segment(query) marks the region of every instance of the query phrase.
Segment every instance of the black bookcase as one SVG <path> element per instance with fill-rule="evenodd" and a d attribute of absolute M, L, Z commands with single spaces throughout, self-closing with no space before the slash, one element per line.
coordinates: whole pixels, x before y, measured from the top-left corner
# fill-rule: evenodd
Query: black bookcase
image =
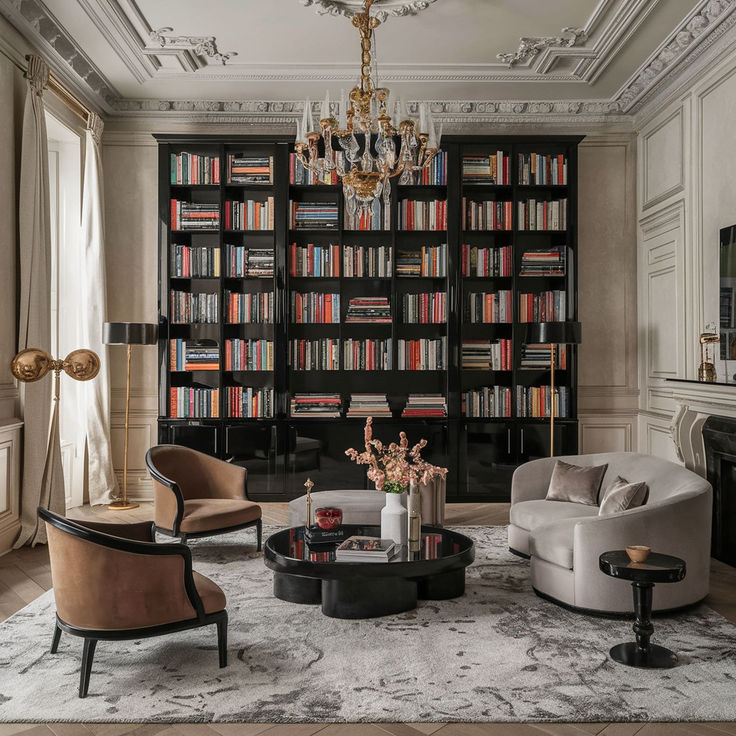
<path fill-rule="evenodd" d="M 394 182 L 387 229 L 349 230 L 340 185 L 290 185 L 290 136 L 195 136 L 159 135 L 159 299 L 160 321 L 159 378 L 159 441 L 187 445 L 247 467 L 250 493 L 261 500 L 285 500 L 302 494 L 305 478 L 310 475 L 318 490 L 368 487 L 363 468 L 347 461 L 345 448 L 362 446 L 364 419 L 346 416 L 347 399 L 354 393 L 386 393 L 392 415 L 374 419 L 375 435 L 389 442 L 403 429 L 412 443 L 423 437 L 429 441 L 425 456 L 448 468 L 448 501 L 508 500 L 512 470 L 524 461 L 549 455 L 549 419 L 518 416 L 518 388 L 549 385 L 549 365 L 523 366 L 520 295 L 563 291 L 567 319 L 577 318 L 577 137 L 445 136 L 446 184 L 401 186 Z M 565 367 L 556 371 L 556 383 L 569 391 L 568 417 L 555 419 L 555 455 L 577 451 L 576 350 L 568 347 Z M 382 278 L 346 276 L 343 255 L 347 247 L 391 247 L 392 269 Z M 215 157 L 219 162 L 220 183 L 171 184 L 171 156 L 182 153 Z M 379 340 L 391 345 L 392 364 L 389 370 L 345 370 L 345 340 Z M 400 340 L 445 340 L 445 366 L 432 370 L 398 370 Z M 565 229 L 522 230 L 518 203 L 529 200 L 567 200 Z M 338 323 L 298 323 L 292 318 L 295 295 L 314 292 L 340 295 Z M 520 153 L 565 157 L 567 184 L 520 184 Z M 399 229 L 401 200 L 446 202 L 446 227 L 439 231 Z M 331 340 L 340 348 L 338 370 L 300 370 L 292 363 L 293 342 Z M 317 276 L 292 272 L 293 248 L 337 245 L 340 272 Z M 463 179 L 463 157 L 495 154 L 499 150 L 508 156 L 508 183 L 480 183 Z M 476 417 L 463 410 L 466 392 L 494 386 L 506 387 L 510 393 L 509 416 Z M 340 418 L 293 417 L 289 403 L 295 393 L 340 393 L 343 404 Z M 211 294 L 219 306 L 211 324 L 174 320 L 171 293 Z M 226 227 L 226 202 L 266 202 L 271 198 L 272 226 L 260 230 Z M 494 370 L 463 367 L 463 342 L 510 340 L 504 367 Z M 210 205 L 220 213 L 217 228 L 173 230 L 171 199 Z M 467 202 L 511 202 L 509 229 L 471 229 L 462 212 Z M 290 202 L 332 203 L 338 210 L 336 228 L 293 229 Z M 445 322 L 410 323 L 403 308 L 405 294 L 444 294 Z M 272 181 L 231 184 L 228 179 L 228 154 L 272 160 Z M 397 257 L 445 244 L 444 271 L 410 276 L 397 272 Z M 523 253 L 565 247 L 565 275 L 521 275 Z M 391 306 L 391 323 L 346 323 L 350 298 L 385 297 Z M 505 322 L 471 322 L 470 294 L 495 294 L 507 291 Z M 177 268 L 177 246 L 211 249 L 210 265 L 219 257 L 217 275 L 183 275 Z M 266 321 L 228 321 L 231 294 L 261 302 L 270 293 L 273 314 Z M 443 394 L 447 407 L 447 417 L 401 417 L 409 393 Z M 273 273 L 231 272 L 231 247 L 273 254 Z M 216 389 L 195 413 L 211 413 L 217 416 L 174 416 L 171 389 Z M 232 416 L 231 390 L 261 391 L 262 405 L 270 398 L 268 415 L 250 419 Z M 463 273 L 471 247 L 486 253 L 507 247 L 504 273 Z M 200 371 L 195 361 L 172 371 L 171 341 L 179 339 L 206 356 L 219 352 L 219 360 Z M 226 344 L 231 340 L 261 341 L 261 364 L 226 365 Z M 476 307 L 489 298 L 475 296 Z"/>

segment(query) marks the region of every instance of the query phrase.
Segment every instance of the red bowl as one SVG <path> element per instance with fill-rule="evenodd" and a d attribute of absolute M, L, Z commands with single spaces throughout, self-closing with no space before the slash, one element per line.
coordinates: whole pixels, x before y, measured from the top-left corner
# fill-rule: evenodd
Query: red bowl
<path fill-rule="evenodd" d="M 326 507 L 316 508 L 314 514 L 315 524 L 321 529 L 328 530 L 335 529 L 341 525 L 343 516 L 341 508 Z"/>

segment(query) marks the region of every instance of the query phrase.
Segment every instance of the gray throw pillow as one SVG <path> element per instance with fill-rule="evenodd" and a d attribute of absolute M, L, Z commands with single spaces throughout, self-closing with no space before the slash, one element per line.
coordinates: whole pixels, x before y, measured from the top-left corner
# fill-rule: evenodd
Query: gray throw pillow
<path fill-rule="evenodd" d="M 644 505 L 647 499 L 649 489 L 645 482 L 630 483 L 625 479 L 619 476 L 606 489 L 603 494 L 600 506 L 599 515 L 616 513 L 640 506 Z"/>
<path fill-rule="evenodd" d="M 554 467 L 547 494 L 546 500 L 564 501 L 596 506 L 602 480 L 607 468 L 607 464 L 599 466 L 577 466 L 558 460 Z"/>

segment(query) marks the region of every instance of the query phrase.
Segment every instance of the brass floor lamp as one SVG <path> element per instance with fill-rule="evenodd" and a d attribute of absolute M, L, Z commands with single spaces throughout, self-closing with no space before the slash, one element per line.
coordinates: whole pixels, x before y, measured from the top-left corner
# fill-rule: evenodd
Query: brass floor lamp
<path fill-rule="evenodd" d="M 557 346 L 561 344 L 581 344 L 581 323 L 573 321 L 559 321 L 557 322 L 535 322 L 527 323 L 524 343 L 528 345 L 538 345 L 549 344 L 550 350 L 550 457 L 554 457 L 554 409 L 555 369 Z"/>
<path fill-rule="evenodd" d="M 148 323 L 116 322 L 105 322 L 103 328 L 103 343 L 109 345 L 127 345 L 125 420 L 124 441 L 123 491 L 121 499 L 108 505 L 109 510 L 128 510 L 138 507 L 139 503 L 129 503 L 127 497 L 128 436 L 129 432 L 130 386 L 132 345 L 152 345 L 157 343 L 158 328 L 156 324 Z"/>

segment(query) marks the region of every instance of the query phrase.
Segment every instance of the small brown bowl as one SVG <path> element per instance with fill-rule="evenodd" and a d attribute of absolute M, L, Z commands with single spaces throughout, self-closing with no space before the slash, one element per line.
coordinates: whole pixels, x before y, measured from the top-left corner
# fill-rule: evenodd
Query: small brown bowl
<path fill-rule="evenodd" d="M 635 563 L 642 563 L 646 561 L 651 551 L 650 547 L 639 545 L 626 546 L 626 552 L 631 561 Z"/>

